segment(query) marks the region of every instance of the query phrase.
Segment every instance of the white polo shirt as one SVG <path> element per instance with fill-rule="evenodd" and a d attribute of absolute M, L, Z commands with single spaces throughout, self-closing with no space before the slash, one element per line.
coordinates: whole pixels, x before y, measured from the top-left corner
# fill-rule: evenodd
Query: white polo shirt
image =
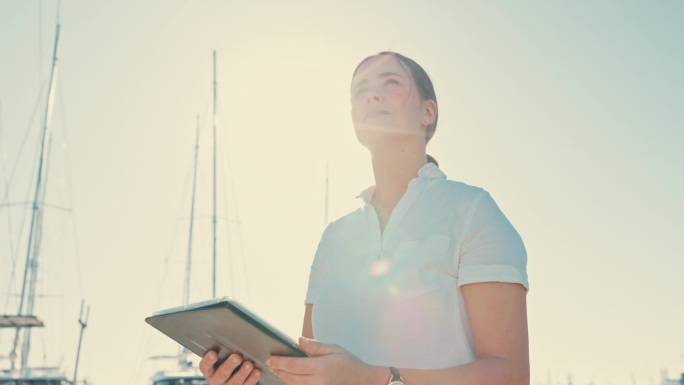
<path fill-rule="evenodd" d="M 443 368 L 471 362 L 475 357 L 473 339 L 460 286 L 472 283 L 493 281 L 519 283 L 527 288 L 526 253 L 521 238 L 487 192 L 479 188 L 448 180 L 437 166 L 429 162 L 409 184 L 406 192 L 394 209 L 382 234 L 375 210 L 370 204 L 374 186 L 360 194 L 365 206 L 331 223 L 324 232 L 311 268 L 306 303 L 314 304 L 312 319 L 314 337 L 321 342 L 339 344 L 368 364 L 423 369 Z"/>

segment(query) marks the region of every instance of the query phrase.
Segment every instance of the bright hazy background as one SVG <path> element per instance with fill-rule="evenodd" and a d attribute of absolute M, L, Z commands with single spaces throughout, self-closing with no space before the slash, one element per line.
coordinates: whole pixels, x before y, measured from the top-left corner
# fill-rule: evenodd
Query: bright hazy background
<path fill-rule="evenodd" d="M 191 302 L 210 298 L 212 51 L 217 50 L 219 246 L 218 295 L 233 295 L 295 338 L 300 332 L 308 270 L 325 222 L 326 170 L 329 175 L 328 218 L 332 220 L 357 207 L 356 194 L 372 183 L 368 153 L 355 140 L 349 114 L 348 92 L 352 70 L 363 57 L 382 50 L 395 50 L 419 61 L 433 77 L 439 101 L 441 122 L 429 150 L 450 178 L 487 188 L 522 235 L 528 250 L 531 288 L 528 299 L 533 384 L 660 384 L 662 368 L 674 379 L 684 366 L 684 1 L 561 2 L 529 1 L 231 1 L 151 0 L 81 1 L 0 0 L 0 123 L 2 207 L 0 213 L 0 313 L 14 313 L 24 265 L 28 217 L 54 39 L 56 15 L 60 17 L 59 71 L 53 126 L 39 287 L 40 298 L 35 311 L 49 326 L 33 335 L 32 362 L 37 365 L 62 365 L 71 377 L 78 338 L 78 314 L 81 297 L 92 307 L 85 334 L 79 376 L 96 385 L 145 384 L 153 372 L 173 363 L 147 358 L 176 352 L 176 346 L 142 321 L 154 311 L 181 304 L 188 231 L 195 129 L 201 127 Z M 0 333 L 1 363 L 4 368 L 13 332 Z"/>

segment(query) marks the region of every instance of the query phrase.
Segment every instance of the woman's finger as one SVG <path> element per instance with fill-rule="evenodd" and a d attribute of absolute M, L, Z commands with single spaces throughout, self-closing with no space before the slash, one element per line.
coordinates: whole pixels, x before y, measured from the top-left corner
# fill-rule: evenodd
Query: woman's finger
<path fill-rule="evenodd" d="M 214 382 L 210 380 L 211 385 L 220 385 L 224 383 L 230 379 L 235 369 L 244 361 L 240 355 L 234 353 L 229 356 L 216 370 L 214 378 L 218 379 L 218 382 Z"/>
<path fill-rule="evenodd" d="M 255 368 L 256 369 L 252 370 L 247 379 L 245 380 L 244 385 L 256 385 L 257 383 L 261 378 L 262 374 L 260 370 Z"/>
<path fill-rule="evenodd" d="M 213 351 L 208 351 L 201 360 L 199 364 L 199 368 L 202 375 L 206 378 L 213 376 L 215 371 L 214 366 L 218 359 L 218 354 Z"/>
<path fill-rule="evenodd" d="M 243 385 L 247 379 L 253 371 L 255 369 L 253 364 L 248 361 L 244 361 L 239 369 L 233 373 L 231 378 L 228 381 L 228 385 Z"/>

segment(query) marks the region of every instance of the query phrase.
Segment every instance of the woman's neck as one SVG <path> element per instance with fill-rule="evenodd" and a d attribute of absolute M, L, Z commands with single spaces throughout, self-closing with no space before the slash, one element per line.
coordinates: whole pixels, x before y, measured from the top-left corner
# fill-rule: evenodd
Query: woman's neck
<path fill-rule="evenodd" d="M 372 155 L 373 168 L 376 186 L 374 195 L 373 202 L 385 206 L 389 205 L 393 208 L 406 191 L 409 182 L 418 176 L 418 171 L 425 165 L 426 159 L 425 149 L 424 145 L 389 149 L 384 151 L 374 151 Z"/>

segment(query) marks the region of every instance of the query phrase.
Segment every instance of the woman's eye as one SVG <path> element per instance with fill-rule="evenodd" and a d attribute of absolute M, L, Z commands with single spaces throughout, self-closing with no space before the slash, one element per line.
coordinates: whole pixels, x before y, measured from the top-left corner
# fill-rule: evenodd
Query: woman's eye
<path fill-rule="evenodd" d="M 354 94 L 356 98 L 357 97 L 358 97 L 367 91 L 367 88 L 363 87 L 365 88 L 360 88 L 356 90 Z"/>
<path fill-rule="evenodd" d="M 400 83 L 397 80 L 393 79 L 389 79 L 384 83 L 387 85 L 397 85 Z"/>

